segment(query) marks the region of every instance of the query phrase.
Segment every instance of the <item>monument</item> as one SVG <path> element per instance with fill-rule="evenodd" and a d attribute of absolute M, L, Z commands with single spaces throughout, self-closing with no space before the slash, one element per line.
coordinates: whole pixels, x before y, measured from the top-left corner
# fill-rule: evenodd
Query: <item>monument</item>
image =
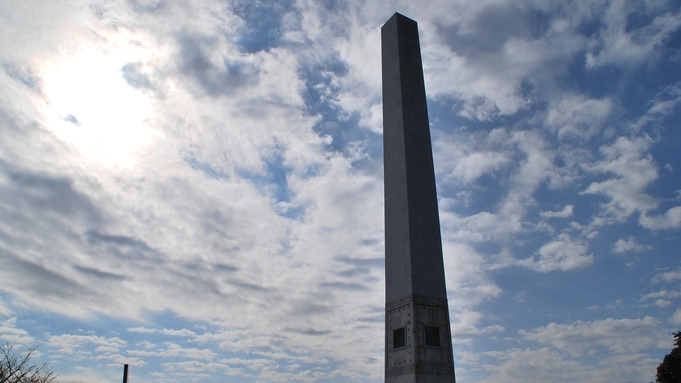
<path fill-rule="evenodd" d="M 382 56 L 385 222 L 386 309 L 385 360 L 385 383 L 454 383 L 455 379 L 447 296 L 431 142 L 417 23 L 396 12 L 381 28 Z"/>

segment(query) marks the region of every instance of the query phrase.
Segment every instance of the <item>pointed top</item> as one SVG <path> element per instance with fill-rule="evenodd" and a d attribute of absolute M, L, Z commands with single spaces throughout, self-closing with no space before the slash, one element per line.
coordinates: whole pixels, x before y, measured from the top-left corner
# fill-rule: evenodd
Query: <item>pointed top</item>
<path fill-rule="evenodd" d="M 418 23 L 414 20 L 398 12 L 395 12 L 391 17 L 384 25 L 384 26 L 388 24 L 391 20 L 396 19 L 398 19 L 412 23 L 416 24 Z"/>

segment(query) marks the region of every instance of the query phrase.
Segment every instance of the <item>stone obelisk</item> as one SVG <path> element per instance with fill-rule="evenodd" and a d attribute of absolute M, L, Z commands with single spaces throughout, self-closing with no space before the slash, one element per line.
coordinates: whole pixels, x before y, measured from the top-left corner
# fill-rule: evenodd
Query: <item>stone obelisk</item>
<path fill-rule="evenodd" d="M 381 28 L 382 46 L 383 122 L 384 156 L 386 301 L 385 383 L 455 383 L 451 337 L 433 159 L 417 23 L 397 12 Z"/>

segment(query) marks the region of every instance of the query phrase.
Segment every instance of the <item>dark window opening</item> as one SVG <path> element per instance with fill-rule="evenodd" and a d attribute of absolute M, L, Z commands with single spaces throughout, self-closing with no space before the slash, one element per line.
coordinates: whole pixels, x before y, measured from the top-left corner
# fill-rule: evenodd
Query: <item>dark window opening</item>
<path fill-rule="evenodd" d="M 396 349 L 406 347 L 405 327 L 394 330 L 393 331 L 393 349 Z"/>
<path fill-rule="evenodd" d="M 438 327 L 429 326 L 425 326 L 425 345 L 428 346 L 440 347 L 441 346 L 440 339 L 440 328 Z"/>

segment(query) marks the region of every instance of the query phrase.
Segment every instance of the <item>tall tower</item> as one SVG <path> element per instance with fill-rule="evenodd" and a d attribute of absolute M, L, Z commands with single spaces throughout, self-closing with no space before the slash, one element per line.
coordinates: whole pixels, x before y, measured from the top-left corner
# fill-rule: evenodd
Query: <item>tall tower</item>
<path fill-rule="evenodd" d="M 386 276 L 385 383 L 454 383 L 455 379 L 446 288 L 432 151 L 417 23 L 396 12 L 381 28 L 382 50 L 383 112 Z"/>

